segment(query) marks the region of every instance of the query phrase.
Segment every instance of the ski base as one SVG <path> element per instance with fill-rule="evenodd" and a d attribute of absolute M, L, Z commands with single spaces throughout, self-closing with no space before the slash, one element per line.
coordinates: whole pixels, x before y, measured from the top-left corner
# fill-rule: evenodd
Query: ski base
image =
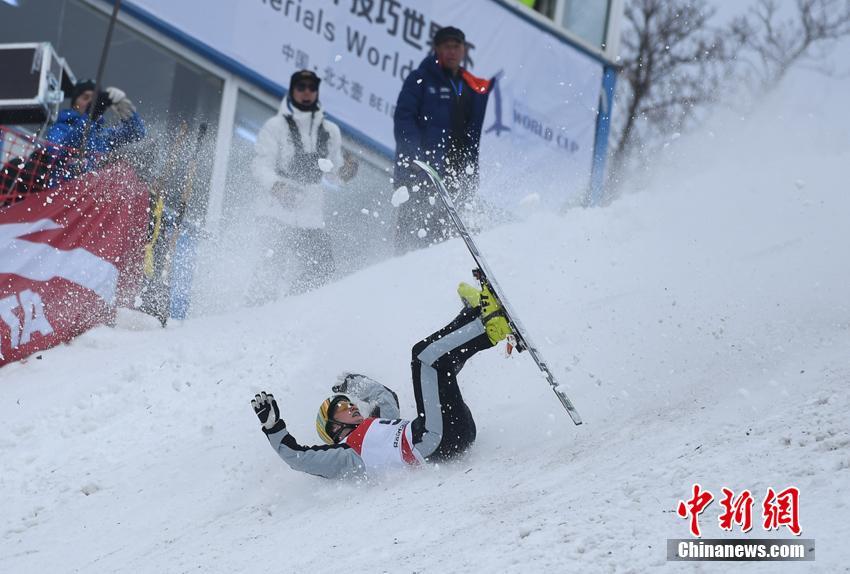
<path fill-rule="evenodd" d="M 583 424 L 581 417 L 573 404 L 556 380 L 548 365 L 537 348 L 530 339 L 526 330 L 519 321 L 518 316 L 504 296 L 504 292 L 496 282 L 494 276 L 457 212 L 446 187 L 439 175 L 431 166 L 424 162 L 414 159 L 415 164 L 419 166 L 431 179 L 444 206 L 452 222 L 465 243 L 477 265 L 477 269 L 473 270 L 473 274 L 480 283 L 485 284 L 500 302 L 516 339 L 518 352 L 527 351 L 545 377 L 547 381 L 572 420 L 577 425 Z"/>

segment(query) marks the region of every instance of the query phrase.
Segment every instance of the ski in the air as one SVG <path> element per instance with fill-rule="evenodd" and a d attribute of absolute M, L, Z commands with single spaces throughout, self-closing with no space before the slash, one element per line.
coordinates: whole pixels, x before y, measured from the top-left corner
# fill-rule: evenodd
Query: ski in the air
<path fill-rule="evenodd" d="M 452 222 L 465 243 L 477 266 L 474 274 L 481 283 L 487 285 L 491 291 L 501 303 L 516 340 L 516 347 L 519 352 L 527 351 L 543 374 L 554 392 L 573 421 L 577 425 L 582 424 L 582 419 L 572 403 L 556 380 L 547 363 L 529 337 L 525 328 L 520 322 L 517 314 L 506 299 L 503 291 L 497 283 L 493 274 L 457 212 L 450 196 L 441 178 L 431 166 L 419 160 L 414 160 L 415 164 L 419 166 L 431 179 L 443 204 Z"/>

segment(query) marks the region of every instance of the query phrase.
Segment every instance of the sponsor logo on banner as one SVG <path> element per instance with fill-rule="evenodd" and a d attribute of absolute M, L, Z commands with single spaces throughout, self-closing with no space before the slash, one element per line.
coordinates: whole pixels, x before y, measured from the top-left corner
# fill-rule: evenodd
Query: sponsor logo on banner
<path fill-rule="evenodd" d="M 481 147 L 482 192 L 506 203 L 515 203 L 523 197 L 516 185 L 538 192 L 545 201 L 562 202 L 569 193 L 584 193 L 589 180 L 603 69 L 602 64 L 524 19 L 494 0 L 312 0 L 247 0 L 243 2 L 196 0 L 129 0 L 131 4 L 281 86 L 288 87 L 290 74 L 299 69 L 313 69 L 322 79 L 320 99 L 328 114 L 367 136 L 390 153 L 395 149 L 392 115 L 403 80 L 429 54 L 431 38 L 438 29 L 448 24 L 463 29 L 470 44 L 466 66 L 472 73 L 483 78 L 499 77 L 489 105 Z M 196 14 L 216 11 L 216 17 L 198 18 Z"/>
<path fill-rule="evenodd" d="M 500 136 L 502 132 L 508 132 L 512 129 L 504 123 L 502 100 L 502 90 L 500 81 L 504 70 L 500 70 L 494 77 L 494 85 L 491 94 L 490 106 L 492 110 L 492 124 L 484 129 L 484 134 L 493 133 L 496 137 Z"/>
<path fill-rule="evenodd" d="M 51 191 L 34 195 L 0 211 L 0 365 L 23 358 L 35 352 L 69 340 L 93 326 L 113 319 L 116 307 L 135 287 L 138 280 L 147 220 L 147 191 L 129 167 L 114 166 L 69 182 Z"/>

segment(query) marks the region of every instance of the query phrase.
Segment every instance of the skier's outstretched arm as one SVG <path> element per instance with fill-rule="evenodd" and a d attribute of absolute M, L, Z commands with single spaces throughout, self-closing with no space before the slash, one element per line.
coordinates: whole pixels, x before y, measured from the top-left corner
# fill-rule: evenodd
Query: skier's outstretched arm
<path fill-rule="evenodd" d="M 360 475 L 365 472 L 361 457 L 350 447 L 344 444 L 313 446 L 301 446 L 286 429 L 285 423 L 280 417 L 279 409 L 273 395 L 262 392 L 251 401 L 252 406 L 262 425 L 262 429 L 271 445 L 282 459 L 293 469 L 326 478 L 339 478 Z"/>
<path fill-rule="evenodd" d="M 400 418 L 400 409 L 397 395 L 389 388 L 366 376 L 352 373 L 343 373 L 339 378 L 340 382 L 331 389 L 335 392 L 345 394 L 378 407 L 369 416 L 388 419 L 395 419 Z"/>

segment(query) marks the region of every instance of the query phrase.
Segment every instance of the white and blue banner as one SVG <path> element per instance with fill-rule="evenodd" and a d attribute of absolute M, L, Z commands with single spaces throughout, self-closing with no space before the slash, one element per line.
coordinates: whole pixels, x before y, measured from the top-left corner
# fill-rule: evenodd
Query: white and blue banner
<path fill-rule="evenodd" d="M 195 46 L 260 80 L 286 88 L 291 74 L 298 69 L 313 69 L 322 79 L 321 102 L 330 115 L 389 153 L 394 149 L 392 113 L 403 79 L 428 54 L 430 37 L 442 26 L 452 25 L 463 29 L 471 46 L 467 66 L 472 73 L 483 78 L 499 77 L 497 88 L 491 95 L 481 148 L 482 192 L 507 204 L 518 202 L 536 192 L 544 203 L 561 203 L 573 195 L 586 192 L 590 177 L 597 113 L 604 63 L 560 39 L 495 0 L 185 0 L 131 0 L 130 10 L 162 24 Z"/>

